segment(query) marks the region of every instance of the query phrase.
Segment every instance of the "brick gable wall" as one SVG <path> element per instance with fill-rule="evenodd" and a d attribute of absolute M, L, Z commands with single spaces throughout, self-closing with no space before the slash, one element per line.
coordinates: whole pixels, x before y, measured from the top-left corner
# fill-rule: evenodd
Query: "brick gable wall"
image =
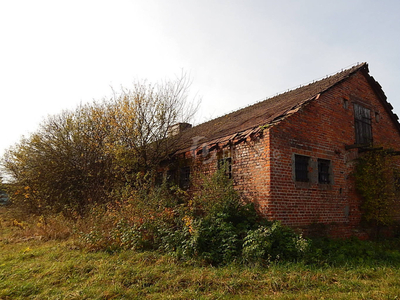
<path fill-rule="evenodd" d="M 400 133 L 362 72 L 358 72 L 321 94 L 319 98 L 308 103 L 297 112 L 263 131 L 261 135 L 249 137 L 244 141 L 205 153 L 195 153 L 188 152 L 184 154 L 186 159 L 191 159 L 193 172 L 210 174 L 216 171 L 219 157 L 230 157 L 232 161 L 232 176 L 235 187 L 246 201 L 253 201 L 262 215 L 272 220 L 280 220 L 283 224 L 299 228 L 306 232 L 323 227 L 324 234 L 340 237 L 355 235 L 362 237 L 364 233 L 359 230 L 361 215 L 359 207 L 360 199 L 356 193 L 351 175 L 358 153 L 357 149 L 346 150 L 346 145 L 355 145 L 354 103 L 358 103 L 368 108 L 371 112 L 373 141 L 375 146 L 391 147 L 400 151 Z M 310 157 L 309 168 L 310 182 L 296 182 L 294 171 L 295 154 Z M 318 159 L 330 160 L 330 184 L 318 184 Z M 377 113 L 379 118 L 374 118 Z"/>
<path fill-rule="evenodd" d="M 358 155 L 358 149 L 346 150 L 344 145 L 351 145 L 355 143 L 354 115 L 353 103 L 360 103 L 371 110 L 372 128 L 374 145 L 389 146 L 400 149 L 400 134 L 362 73 L 358 72 L 348 79 L 321 95 L 319 99 L 310 103 L 297 113 L 283 121 L 271 129 L 271 150 L 280 151 L 280 157 L 271 163 L 271 194 L 267 202 L 268 209 L 264 212 L 268 218 L 281 220 L 284 224 L 296 227 L 306 227 L 316 223 L 330 225 L 337 230 L 329 234 L 341 236 L 353 234 L 361 220 L 361 213 L 359 209 L 360 200 L 355 191 L 351 174 L 354 164 L 354 160 Z M 298 182 L 294 181 L 294 154 L 304 155 L 310 157 L 310 183 Z M 318 184 L 318 159 L 331 160 L 332 172 L 331 184 Z M 379 113 L 379 123 L 375 118 L 375 112 Z"/>

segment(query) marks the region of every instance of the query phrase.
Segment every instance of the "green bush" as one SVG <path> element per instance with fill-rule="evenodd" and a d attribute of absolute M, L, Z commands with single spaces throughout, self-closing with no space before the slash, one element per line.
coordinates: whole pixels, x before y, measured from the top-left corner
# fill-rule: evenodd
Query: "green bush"
<path fill-rule="evenodd" d="M 223 263 L 227 263 L 240 258 L 243 239 L 246 234 L 247 230 L 255 227 L 259 218 L 253 205 L 244 203 L 233 187 L 232 180 L 228 179 L 223 169 L 220 169 L 210 177 L 202 176 L 200 186 L 195 187 L 196 192 L 191 200 L 188 206 L 190 214 L 185 217 L 187 230 L 190 234 L 186 235 L 187 239 L 178 248 L 182 247 L 181 252 L 187 256 L 191 257 L 195 257 L 207 263 L 216 265 Z"/>
<path fill-rule="evenodd" d="M 230 262 L 239 256 L 241 247 L 241 243 L 240 232 L 233 222 L 229 221 L 229 215 L 221 213 L 203 219 L 199 219 L 195 224 L 194 229 L 195 227 L 194 233 L 191 237 L 189 246 L 191 246 L 190 253 L 194 256 L 208 263 L 217 264 Z"/>
<path fill-rule="evenodd" d="M 149 176 L 137 176 L 136 181 L 120 190 L 114 197 L 122 200 L 105 206 L 103 211 L 95 207 L 92 216 L 94 216 L 93 226 L 87 232 L 82 234 L 82 239 L 89 249 L 102 249 L 114 251 L 120 249 L 133 249 L 138 251 L 155 250 L 172 254 L 179 258 L 188 259 L 195 258 L 207 264 L 218 265 L 243 260 L 248 263 L 264 262 L 272 260 L 294 260 L 300 258 L 308 246 L 308 242 L 292 230 L 287 228 L 276 222 L 267 222 L 259 217 L 253 204 L 245 204 L 233 187 L 232 181 L 220 170 L 210 177 L 203 177 L 202 184 L 195 188 L 196 192 L 190 197 L 185 193 L 175 187 L 169 188 L 165 183 L 160 187 L 154 187 L 150 182 Z"/>
<path fill-rule="evenodd" d="M 242 254 L 244 261 L 251 264 L 258 263 L 264 264 L 272 261 L 285 260 L 295 260 L 303 257 L 310 246 L 310 242 L 308 240 L 297 234 L 290 228 L 282 226 L 280 222 L 276 221 L 267 225 L 263 225 L 253 230 L 249 230 L 246 237 L 244 238 Z"/>

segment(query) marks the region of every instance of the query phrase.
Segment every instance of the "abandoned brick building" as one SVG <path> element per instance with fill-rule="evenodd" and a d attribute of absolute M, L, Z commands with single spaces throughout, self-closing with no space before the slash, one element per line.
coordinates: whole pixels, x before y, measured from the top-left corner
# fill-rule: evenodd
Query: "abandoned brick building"
<path fill-rule="evenodd" d="M 367 63 L 362 63 L 334 75 L 276 96 L 194 127 L 187 124 L 178 124 L 174 129 L 179 136 L 175 157 L 181 162 L 177 170 L 180 186 L 189 187 L 190 174 L 195 167 L 208 171 L 216 170 L 222 161 L 229 165 L 228 175 L 232 178 L 235 187 L 245 199 L 253 201 L 263 215 L 269 219 L 279 220 L 284 224 L 294 227 L 306 228 L 313 224 L 326 224 L 330 229 L 329 234 L 335 236 L 357 235 L 361 218 L 360 201 L 350 175 L 360 151 L 365 146 L 378 145 L 400 149 L 400 125 L 379 83 L 370 75 Z"/>

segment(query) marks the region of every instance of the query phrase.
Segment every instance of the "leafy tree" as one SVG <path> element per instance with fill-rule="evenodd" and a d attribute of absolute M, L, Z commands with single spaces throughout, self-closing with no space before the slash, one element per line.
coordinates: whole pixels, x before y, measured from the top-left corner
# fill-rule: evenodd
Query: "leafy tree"
<path fill-rule="evenodd" d="M 148 172 L 166 158 L 172 149 L 174 138 L 168 138 L 168 127 L 178 122 L 188 122 L 198 107 L 187 102 L 189 82 L 184 74 L 175 81 L 169 81 L 159 84 L 150 84 L 146 82 L 136 82 L 131 89 L 121 89 L 121 93 L 114 93 L 114 98 L 79 106 L 73 111 L 65 111 L 58 115 L 50 117 L 40 125 L 40 129 L 28 137 L 23 139 L 5 154 L 2 163 L 12 182 L 14 200 L 32 212 L 42 212 L 45 208 L 66 213 L 71 212 L 85 213 L 88 203 L 103 203 L 109 201 L 109 193 L 134 179 L 137 172 Z"/>
<path fill-rule="evenodd" d="M 110 139 L 109 143 L 110 149 L 118 160 L 120 167 L 126 170 L 138 171 L 146 171 L 155 167 L 170 154 L 176 139 L 168 136 L 169 128 L 173 125 L 179 122 L 188 122 L 197 110 L 197 104 L 190 104 L 187 100 L 189 82 L 184 75 L 180 79 L 163 83 L 158 85 L 152 85 L 144 83 L 135 83 L 131 89 L 123 89 L 119 96 L 108 107 L 108 113 L 111 119 L 112 125 L 109 134 Z"/>

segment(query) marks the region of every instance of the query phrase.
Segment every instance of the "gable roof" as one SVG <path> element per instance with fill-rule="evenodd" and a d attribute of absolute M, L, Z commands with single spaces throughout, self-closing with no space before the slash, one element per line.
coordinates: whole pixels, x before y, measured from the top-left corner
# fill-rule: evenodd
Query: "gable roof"
<path fill-rule="evenodd" d="M 251 134 L 259 132 L 265 126 L 271 125 L 296 112 L 308 102 L 318 98 L 320 94 L 325 92 L 360 70 L 366 75 L 375 92 L 384 104 L 385 107 L 390 113 L 397 124 L 400 133 L 400 126 L 397 121 L 396 116 L 392 113 L 390 104 L 386 102 L 386 98 L 379 84 L 368 73 L 368 63 L 362 63 L 323 79 L 273 97 L 236 111 L 198 125 L 182 132 L 177 141 L 175 155 L 189 150 L 193 151 L 199 150 L 206 146 L 210 148 L 219 144 L 224 145 L 231 141 L 239 141 L 245 139 Z"/>

